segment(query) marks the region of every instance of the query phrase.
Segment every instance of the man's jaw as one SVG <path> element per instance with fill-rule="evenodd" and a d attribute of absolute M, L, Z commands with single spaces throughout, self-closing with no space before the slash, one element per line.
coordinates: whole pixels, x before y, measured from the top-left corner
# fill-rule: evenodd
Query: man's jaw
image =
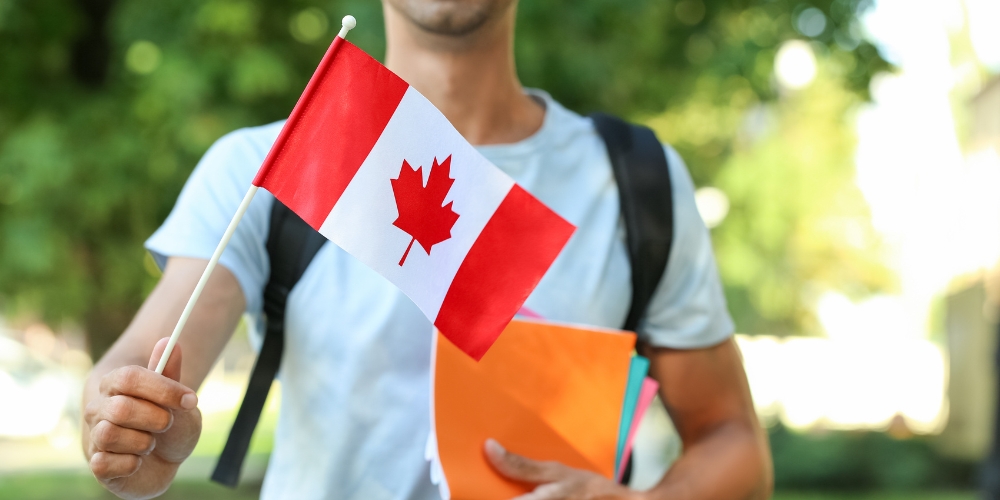
<path fill-rule="evenodd" d="M 464 38 L 475 33 L 490 21 L 502 17 L 505 10 L 511 6 L 513 0 L 388 0 L 389 5 L 413 25 L 425 33 L 445 37 Z"/>

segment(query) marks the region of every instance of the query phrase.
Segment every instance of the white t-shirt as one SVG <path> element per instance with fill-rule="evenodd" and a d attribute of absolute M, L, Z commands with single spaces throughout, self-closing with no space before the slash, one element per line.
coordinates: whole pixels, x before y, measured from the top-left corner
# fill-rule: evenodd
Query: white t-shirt
<path fill-rule="evenodd" d="M 287 307 L 286 339 L 280 374 L 282 399 L 274 446 L 262 491 L 263 499 L 437 499 L 423 454 L 429 431 L 429 375 L 432 326 L 415 305 L 389 282 L 332 243 L 325 244 L 290 295 Z M 530 91 L 547 105 L 542 129 L 516 144 L 477 147 L 481 153 L 578 229 L 524 306 L 550 320 L 617 328 L 624 324 L 631 298 L 630 272 L 616 186 L 605 147 L 590 120 L 565 109 L 543 92 Z M 733 325 L 725 306 L 708 232 L 695 207 L 693 183 L 679 155 L 667 147 L 675 209 L 674 240 L 667 271 L 638 330 L 641 337 L 657 346 L 694 349 L 717 344 L 732 335 Z M 169 217 L 145 245 L 162 267 L 168 255 L 209 259 L 281 127 L 281 122 L 229 133 L 210 148 L 191 175 Z M 256 196 L 220 261 L 237 279 L 245 295 L 248 313 L 259 318 L 269 265 L 265 246 L 273 197 L 262 189 Z"/>

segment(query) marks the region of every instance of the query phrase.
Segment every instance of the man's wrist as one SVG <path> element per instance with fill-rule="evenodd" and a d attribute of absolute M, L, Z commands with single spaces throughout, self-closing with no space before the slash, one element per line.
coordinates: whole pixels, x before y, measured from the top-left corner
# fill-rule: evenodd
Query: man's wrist
<path fill-rule="evenodd" d="M 645 491 L 634 490 L 630 490 L 629 494 L 621 498 L 624 500 L 648 500 L 648 498 Z"/>
<path fill-rule="evenodd" d="M 121 498 L 140 500 L 155 498 L 165 493 L 172 483 L 179 469 L 180 463 L 170 461 L 156 455 L 152 454 L 142 457 L 143 462 L 139 470 L 131 477 L 137 480 L 130 481 L 131 491 L 121 490 L 117 491 L 111 483 L 105 484 L 107 488 Z"/>
<path fill-rule="evenodd" d="M 695 497 L 691 493 L 690 488 L 679 482 L 675 476 L 662 482 L 647 490 L 636 492 L 640 495 L 634 498 L 634 500 L 688 500 Z"/>
<path fill-rule="evenodd" d="M 662 498 L 666 498 L 668 497 L 660 493 L 656 487 L 651 489 L 645 490 L 629 489 L 629 494 L 622 496 L 623 500 L 656 500 Z"/>

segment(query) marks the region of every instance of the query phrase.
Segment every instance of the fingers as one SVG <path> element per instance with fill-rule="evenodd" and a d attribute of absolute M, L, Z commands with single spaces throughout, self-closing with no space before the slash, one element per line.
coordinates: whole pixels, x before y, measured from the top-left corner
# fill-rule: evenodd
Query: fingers
<path fill-rule="evenodd" d="M 107 396 L 125 395 L 145 400 L 167 408 L 182 410 L 191 410 L 197 405 L 197 397 L 193 390 L 176 381 L 157 374 L 153 371 L 133 365 L 119 368 L 105 375 L 101 380 L 100 391 Z"/>
<path fill-rule="evenodd" d="M 182 359 L 181 346 L 178 344 L 173 348 L 169 359 L 162 373 L 163 376 L 176 381 L 180 380 Z M 147 368 L 154 372 L 166 347 L 169 342 L 169 338 L 163 338 L 158 341 L 153 350 Z"/>
<path fill-rule="evenodd" d="M 556 462 L 538 461 L 512 453 L 503 448 L 498 442 L 492 439 L 488 439 L 485 444 L 485 452 L 491 464 L 503 475 L 514 480 L 536 484 L 555 482 L 566 476 L 566 472 L 568 468 Z"/>
<path fill-rule="evenodd" d="M 571 498 L 569 489 L 565 483 L 552 483 L 542 484 L 530 492 L 512 499 L 514 500 L 557 500 L 567 498 Z"/>
<path fill-rule="evenodd" d="M 95 428 L 104 420 L 121 427 L 155 433 L 161 433 L 169 429 L 173 421 L 173 415 L 170 411 L 148 401 L 123 395 L 116 395 L 105 400 L 96 416 L 98 423 Z"/>
<path fill-rule="evenodd" d="M 152 451 L 156 442 L 154 437 L 149 433 L 123 427 L 114 424 L 104 419 L 91 429 L 91 444 L 99 451 L 121 454 L 146 455 Z"/>
<path fill-rule="evenodd" d="M 137 472 L 142 462 L 141 457 L 129 454 L 121 454 L 106 452 L 98 452 L 91 457 L 90 464 L 91 469 L 96 478 L 102 481 L 107 481 L 118 478 L 129 476 Z"/>

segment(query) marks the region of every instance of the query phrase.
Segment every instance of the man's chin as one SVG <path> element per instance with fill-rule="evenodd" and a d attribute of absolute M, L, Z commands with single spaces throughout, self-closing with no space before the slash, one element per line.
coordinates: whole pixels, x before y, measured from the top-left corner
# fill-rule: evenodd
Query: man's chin
<path fill-rule="evenodd" d="M 422 30 L 437 35 L 460 37 L 475 32 L 494 17 L 500 15 L 512 1 L 505 0 L 388 0 L 393 8 Z"/>

